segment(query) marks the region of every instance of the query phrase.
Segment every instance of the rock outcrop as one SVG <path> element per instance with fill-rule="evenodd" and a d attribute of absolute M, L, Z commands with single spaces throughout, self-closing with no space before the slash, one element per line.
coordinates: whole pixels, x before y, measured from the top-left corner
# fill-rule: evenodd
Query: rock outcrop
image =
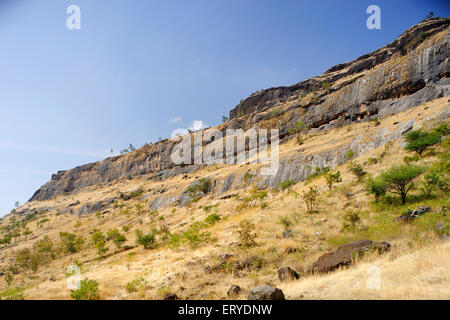
<path fill-rule="evenodd" d="M 350 62 L 332 67 L 321 76 L 309 79 L 290 87 L 273 88 L 253 94 L 230 112 L 230 121 L 220 125 L 217 129 L 279 128 L 281 139 L 286 138 L 295 122 L 301 120 L 308 124 L 311 131 L 332 129 L 353 122 L 385 117 L 437 98 L 448 95 L 450 91 L 450 66 L 449 62 L 450 18 L 427 20 L 409 29 L 392 43 L 378 50 Z M 148 179 L 159 181 L 178 175 L 192 172 L 199 169 L 203 165 L 175 165 L 171 159 L 171 153 L 177 142 L 169 139 L 145 146 L 126 155 L 114 157 L 54 174 L 50 181 L 37 190 L 30 200 L 48 200 L 59 195 L 75 193 L 89 186 L 108 184 L 117 179 L 148 175 Z M 264 179 L 260 184 L 273 186 L 288 178 L 297 181 L 303 180 L 308 173 L 304 170 L 292 170 L 308 161 L 311 167 L 321 166 L 332 163 L 336 166 L 344 161 L 344 155 L 336 151 L 333 156 L 329 153 L 305 156 L 301 153 L 292 158 L 282 160 L 280 171 L 277 176 Z M 153 204 L 154 209 L 177 200 L 183 203 L 187 198 L 182 199 L 165 199 Z M 225 193 L 235 181 L 235 176 L 229 176 L 219 193 Z M 381 131 L 380 137 L 374 140 L 373 145 L 382 144 L 384 138 Z"/>
<path fill-rule="evenodd" d="M 358 257 L 369 251 L 378 251 L 378 253 L 382 253 L 391 250 L 391 245 L 386 242 L 375 243 L 370 240 L 360 240 L 353 242 L 349 243 L 340 247 L 334 252 L 325 254 L 319 257 L 316 262 L 314 262 L 310 269 L 311 272 L 323 273 L 332 271 L 342 267 L 348 266 Z"/>

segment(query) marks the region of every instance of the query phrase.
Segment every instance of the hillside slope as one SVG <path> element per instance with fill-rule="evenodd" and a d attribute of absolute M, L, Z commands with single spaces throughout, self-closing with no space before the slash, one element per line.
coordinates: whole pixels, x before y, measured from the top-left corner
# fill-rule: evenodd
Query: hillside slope
<path fill-rule="evenodd" d="M 409 29 L 391 44 L 353 61 L 333 67 L 322 75 L 290 87 L 274 88 L 255 93 L 230 112 L 230 120 L 218 126 L 217 130 L 259 128 L 280 129 L 280 162 L 278 172 L 270 177 L 260 174 L 264 164 L 216 165 L 173 165 L 170 155 L 177 142 L 171 139 L 148 145 L 128 154 L 57 173 L 33 195 L 30 201 L 0 220 L 0 299 L 71 299 L 70 284 L 79 278 L 98 281 L 100 299 L 162 299 L 176 296 L 183 299 L 244 299 L 253 287 L 265 284 L 281 288 L 288 299 L 450 299 L 450 260 L 447 253 L 450 234 L 449 199 L 449 62 L 450 18 L 427 20 Z M 404 165 L 417 171 L 404 204 L 393 189 L 385 187 L 377 200 L 365 188 L 373 177 L 378 182 L 394 165 Z M 435 141 L 419 156 L 406 150 L 405 136 L 419 128 Z M 347 246 L 354 244 L 369 243 L 333 265 L 319 265 Z M 302 120 L 308 127 L 299 140 L 294 128 Z M 236 296 L 226 295 L 231 285 L 237 285 L 243 290 Z M 331 174 L 335 175 L 333 185 L 326 184 Z"/>
<path fill-rule="evenodd" d="M 74 263 L 82 267 L 82 278 L 98 280 L 102 299 L 161 299 L 168 293 L 175 293 L 182 299 L 227 299 L 226 293 L 231 284 L 239 285 L 244 290 L 238 298 L 245 298 L 249 289 L 259 284 L 269 284 L 281 287 L 289 299 L 310 298 L 424 298 L 449 299 L 449 261 L 445 255 L 433 253 L 448 251 L 448 242 L 442 240 L 442 232 L 436 232 L 435 228 L 441 221 L 445 225 L 443 233 L 448 232 L 450 219 L 440 208 L 450 206 L 448 193 L 439 194 L 428 200 L 421 198 L 419 189 L 413 193 L 419 195 L 405 205 L 376 205 L 364 190 L 365 182 L 356 180 L 346 164 L 336 167 L 344 180 L 329 191 L 323 176 L 313 177 L 285 192 L 268 188 L 265 200 L 252 203 L 247 201 L 258 182 L 247 180 L 246 186 L 220 197 L 212 193 L 183 207 L 168 205 L 155 211 L 148 208 L 152 194 L 178 193 L 200 177 L 212 176 L 219 177 L 234 173 L 254 172 L 258 165 L 243 165 L 238 168 L 225 166 L 208 167 L 187 176 L 178 176 L 157 183 L 144 177 L 121 180 L 111 185 L 93 187 L 73 195 L 61 196 L 51 200 L 31 202 L 21 209 L 28 212 L 38 207 L 47 208 L 27 218 L 22 215 L 11 215 L 2 220 L 1 227 L 14 225 L 21 219 L 27 222 L 25 229 L 32 233 L 14 239 L 10 245 L 0 249 L 0 269 L 7 273 L 8 267 L 15 265 L 20 271 L 12 282 L 23 288 L 27 299 L 70 299 L 65 268 Z M 309 137 L 302 146 L 298 146 L 294 139 L 281 146 L 282 154 L 298 153 L 301 148 L 321 148 L 339 139 L 354 135 L 370 140 L 381 127 L 390 132 L 398 130 L 399 122 L 408 123 L 414 120 L 414 127 L 426 127 L 436 122 L 448 121 L 450 111 L 447 96 L 381 120 L 380 126 L 373 122 L 362 122 Z M 370 239 L 374 241 L 389 241 L 393 250 L 382 256 L 366 255 L 362 264 L 329 275 L 311 276 L 307 272 L 312 263 L 322 254 L 333 250 L 340 245 L 357 239 Z M 353 159 L 372 177 L 401 161 L 407 153 L 402 149 L 403 137 L 398 137 Z M 52 241 L 55 258 L 44 262 L 35 270 L 20 267 L 19 253 L 47 237 Z M 127 239 L 119 249 L 111 241 L 107 241 L 108 251 L 100 256 L 91 239 L 96 230 L 105 232 L 117 228 Z M 95 214 L 77 215 L 60 212 L 68 206 L 76 207 L 90 201 L 97 201 L 110 197 L 117 199 L 109 207 Z M 246 249 L 239 246 L 239 225 L 244 219 L 256 224 L 256 246 Z M 407 209 L 414 209 L 420 205 L 429 205 L 432 211 L 413 224 L 401 224 L 394 219 Z M 81 251 L 69 254 L 61 247 L 60 232 L 67 232 L 86 238 Z M 300 195 L 312 185 L 317 186 L 320 192 L 318 212 L 311 214 L 307 213 L 305 203 Z M 378 291 L 360 287 L 370 278 L 366 267 L 374 265 L 381 268 L 383 285 Z M 155 247 L 147 250 L 137 245 L 135 232 L 138 228 L 146 232 L 157 229 Z M 292 282 L 279 282 L 276 269 L 287 266 L 300 273 L 300 280 Z M 342 226 L 348 212 L 357 212 L 361 219 L 355 230 L 343 231 Z M 439 146 L 417 163 L 424 166 L 433 163 L 444 147 Z M 126 291 L 128 283 L 145 278 L 145 286 L 135 292 Z M 291 236 L 283 238 L 283 230 L 288 226 Z M 166 240 L 162 231 L 166 227 L 171 236 Z M 0 287 L 6 288 L 5 277 L 1 277 Z M 193 226 L 205 223 L 196 233 Z M 398 273 L 402 274 L 403 283 L 399 284 Z M 377 158 L 377 163 L 367 160 Z"/>

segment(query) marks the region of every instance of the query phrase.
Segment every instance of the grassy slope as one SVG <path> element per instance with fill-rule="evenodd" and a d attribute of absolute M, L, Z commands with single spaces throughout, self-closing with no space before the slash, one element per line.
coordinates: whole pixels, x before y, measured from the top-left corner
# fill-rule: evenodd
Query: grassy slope
<path fill-rule="evenodd" d="M 149 231 L 165 223 L 173 233 L 185 229 L 194 221 L 203 221 L 210 213 L 217 212 L 223 219 L 207 229 L 216 240 L 193 249 L 183 245 L 174 250 L 158 238 L 159 246 L 151 251 L 139 247 L 116 253 L 111 243 L 108 257 L 98 261 L 95 249 L 87 248 L 80 253 L 58 257 L 48 265 L 41 266 L 37 272 L 16 275 L 14 284 L 24 283 L 26 299 L 69 299 L 70 293 L 66 286 L 64 268 L 76 259 L 84 263 L 83 277 L 97 280 L 100 284 L 102 299 L 160 299 L 166 291 L 176 292 L 181 298 L 195 299 L 202 298 L 225 299 L 227 290 L 231 284 L 237 284 L 246 292 L 256 285 L 269 283 L 282 288 L 288 298 L 354 298 L 435 298 L 448 299 L 450 290 L 448 244 L 440 240 L 432 228 L 443 219 L 449 224 L 448 217 L 442 217 L 437 214 L 443 205 L 450 206 L 448 195 L 441 195 L 435 199 L 408 204 L 404 206 L 374 206 L 364 190 L 364 184 L 356 182 L 345 165 L 339 167 L 344 181 L 328 192 L 322 176 L 308 183 L 296 184 L 291 192 L 282 193 L 270 191 L 266 202 L 270 205 L 263 210 L 258 206 L 237 210 L 242 201 L 237 198 L 218 200 L 211 195 L 185 208 L 167 207 L 152 215 L 147 211 L 140 215 L 136 215 L 135 204 L 140 203 L 146 207 L 145 201 L 136 199 L 124 202 L 124 208 L 117 208 L 100 217 L 93 214 L 81 217 L 70 215 L 56 215 L 56 211 L 40 214 L 38 219 L 29 223 L 28 228 L 34 233 L 28 241 L 23 237 L 13 246 L 0 250 L 0 268 L 10 265 L 17 251 L 48 235 L 57 243 L 59 231 L 73 232 L 87 237 L 94 228 L 104 231 L 128 225 L 132 228 L 126 235 L 128 239 L 127 245 L 135 246 L 134 229 Z M 49 206 L 62 208 L 77 200 L 82 202 L 98 200 L 143 186 L 146 193 L 156 192 L 164 187 L 170 189 L 163 195 L 179 193 L 196 177 L 254 170 L 254 166 L 227 167 L 217 165 L 189 175 L 188 180 L 181 177 L 158 183 L 148 181 L 143 178 L 120 181 L 111 185 L 91 188 L 80 194 L 59 198 L 42 203 L 32 203 L 27 206 Z M 395 248 L 387 255 L 366 257 L 364 261 L 350 268 L 323 276 L 308 276 L 303 273 L 318 256 L 350 240 L 363 238 L 389 241 Z M 388 146 L 375 149 L 356 159 L 370 175 L 376 175 L 396 163 L 401 163 L 405 153 L 401 147 L 402 140 Z M 373 123 L 363 122 L 312 137 L 301 147 L 305 152 L 320 151 L 328 145 L 359 135 L 369 136 L 375 128 Z M 419 123 L 426 117 L 444 109 L 448 104 L 448 98 L 442 98 L 383 120 L 382 127 L 393 128 L 396 121 L 406 122 L 413 117 Z M 238 225 L 244 218 L 256 223 L 257 246 L 245 251 L 238 247 Z M 206 272 L 205 267 L 219 264 L 218 254 L 232 253 L 236 262 L 250 261 L 259 268 L 251 267 L 240 271 L 226 268 L 220 272 Z M 408 208 L 415 209 L 419 204 L 430 205 L 434 211 L 410 225 L 398 225 L 392 220 Z M 320 211 L 316 214 L 306 214 L 304 202 L 299 195 L 310 186 L 315 185 L 321 189 Z M 368 278 L 367 265 L 378 265 L 383 273 L 381 290 L 369 290 L 364 285 Z M 341 232 L 343 217 L 349 211 L 358 211 L 363 220 L 355 232 Z M 301 274 L 301 281 L 280 284 L 276 274 L 277 267 L 290 266 Z M 126 284 L 141 275 L 149 282 L 145 291 L 130 294 L 125 289 Z M 281 218 L 287 218 L 292 224 L 293 238 L 282 239 L 283 226 L 279 223 Z M 282 156 L 299 152 L 299 147 L 292 141 L 281 147 Z M 378 157 L 385 150 L 386 156 L 376 165 L 368 165 L 367 158 Z M 242 200 L 252 188 L 251 184 L 245 189 L 235 191 Z M 422 164 L 432 163 L 437 157 L 430 155 L 421 160 Z M 129 269 L 127 265 L 127 253 L 136 252 Z M 0 289 L 6 288 L 5 279 L 0 277 Z M 204 206 L 218 204 L 207 213 Z M 39 227 L 38 222 L 45 218 L 50 220 Z M 129 214 L 122 214 L 125 208 L 129 208 Z M 9 222 L 4 219 L 1 226 Z"/>

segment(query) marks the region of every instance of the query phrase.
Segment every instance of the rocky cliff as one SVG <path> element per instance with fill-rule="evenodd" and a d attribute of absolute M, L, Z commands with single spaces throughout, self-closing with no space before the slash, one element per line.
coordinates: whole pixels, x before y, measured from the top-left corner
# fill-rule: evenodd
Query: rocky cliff
<path fill-rule="evenodd" d="M 280 138 L 286 138 L 295 122 L 301 120 L 308 124 L 311 131 L 326 130 L 349 124 L 355 121 L 366 121 L 398 113 L 406 109 L 449 94 L 450 84 L 448 77 L 450 69 L 449 61 L 450 18 L 427 20 L 409 29 L 393 42 L 382 48 L 352 61 L 332 67 L 320 76 L 309 79 L 289 87 L 279 87 L 261 91 L 251 95 L 230 112 L 230 121 L 218 126 L 219 130 L 254 127 L 259 128 L 280 128 Z M 54 174 L 49 182 L 40 188 L 30 200 L 47 200 L 59 195 L 76 192 L 88 186 L 105 184 L 117 179 L 150 174 L 151 179 L 164 179 L 178 174 L 195 171 L 199 166 L 177 166 L 172 163 L 170 155 L 175 143 L 169 139 L 154 144 L 145 146 L 134 152 Z M 282 172 L 265 183 L 272 185 L 287 174 Z M 297 180 L 303 178 L 298 175 Z"/>

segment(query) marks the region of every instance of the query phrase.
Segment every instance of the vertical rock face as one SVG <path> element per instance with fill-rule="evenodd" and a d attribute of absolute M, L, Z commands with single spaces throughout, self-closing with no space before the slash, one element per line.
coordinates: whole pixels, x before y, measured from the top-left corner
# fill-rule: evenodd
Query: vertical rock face
<path fill-rule="evenodd" d="M 355 60 L 332 67 L 321 76 L 306 80 L 290 87 L 273 88 L 253 94 L 230 112 L 230 120 L 216 128 L 220 130 L 256 127 L 257 128 L 279 128 L 281 138 L 287 136 L 295 121 L 303 120 L 313 130 L 327 130 L 357 121 L 384 117 L 437 98 L 448 95 L 450 91 L 450 66 L 449 62 L 450 18 L 427 20 L 409 29 L 391 44 Z M 108 183 L 117 179 L 152 174 L 152 179 L 162 180 L 172 176 L 197 170 L 200 166 L 175 166 L 171 159 L 171 154 L 176 142 L 168 139 L 154 144 L 145 146 L 134 152 L 121 156 L 109 158 L 99 162 L 85 165 L 66 171 L 61 171 L 53 175 L 51 179 L 37 191 L 30 200 L 47 200 L 59 195 L 76 192 L 88 186 Z M 335 165 L 342 163 L 345 155 L 327 153 L 304 159 L 302 154 L 282 161 L 278 175 L 262 182 L 266 185 L 275 185 L 285 179 L 302 180 L 308 175 L 306 171 L 291 169 L 310 161 L 312 166 Z M 228 184 L 232 184 L 235 177 L 229 177 Z M 384 138 L 380 137 L 377 141 L 381 143 Z"/>

